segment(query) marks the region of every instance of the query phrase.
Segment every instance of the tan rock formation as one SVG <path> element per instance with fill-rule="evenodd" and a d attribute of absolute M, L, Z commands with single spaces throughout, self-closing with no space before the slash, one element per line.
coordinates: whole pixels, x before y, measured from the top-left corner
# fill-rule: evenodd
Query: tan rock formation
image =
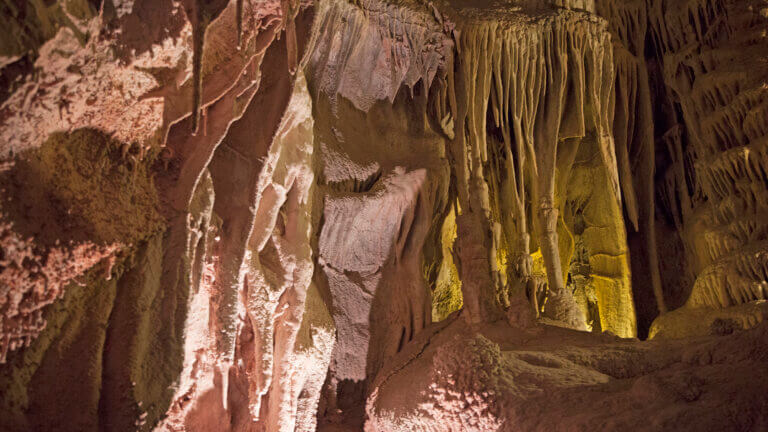
<path fill-rule="evenodd" d="M 768 283 L 768 43 L 768 3 L 764 0 L 315 0 L 7 0 L 0 4 L 0 273 L 0 430 L 312 431 L 319 430 L 761 430 L 768 428 L 764 377 Z"/>

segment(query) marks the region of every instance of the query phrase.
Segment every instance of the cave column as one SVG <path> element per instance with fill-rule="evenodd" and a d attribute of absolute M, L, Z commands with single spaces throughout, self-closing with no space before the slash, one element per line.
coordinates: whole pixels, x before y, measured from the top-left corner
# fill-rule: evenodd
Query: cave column
<path fill-rule="evenodd" d="M 565 287 L 562 269 L 562 263 L 559 248 L 557 228 L 559 216 L 559 211 L 555 206 L 553 197 L 549 196 L 544 196 L 539 198 L 539 205 L 537 211 L 537 218 L 539 225 L 539 233 L 541 252 L 547 271 L 547 277 L 551 291 L 560 291 Z"/>
<path fill-rule="evenodd" d="M 463 317 L 470 323 L 491 322 L 503 317 L 502 288 L 496 258 L 496 249 L 499 231 L 494 229 L 494 223 L 491 218 L 490 191 L 484 175 L 484 164 L 487 159 L 486 126 L 486 110 L 491 80 L 491 66 L 488 58 L 481 59 L 476 56 L 489 50 L 490 37 L 487 29 L 479 28 L 462 35 L 461 44 L 465 45 L 469 54 L 460 60 L 456 72 L 455 80 L 449 74 L 449 82 L 455 82 L 451 99 L 453 116 L 456 120 L 455 137 L 448 147 L 457 183 L 457 235 L 454 251 L 454 258 L 461 280 L 464 305 Z"/>
<path fill-rule="evenodd" d="M 547 37 L 542 48 L 542 54 L 548 60 L 545 85 L 541 94 L 542 100 L 536 119 L 534 140 L 536 165 L 533 169 L 534 173 L 533 189 L 534 201 L 536 205 L 536 219 L 538 223 L 538 235 L 543 259 L 546 267 L 550 292 L 559 293 L 565 288 L 558 243 L 557 225 L 559 214 L 555 201 L 555 183 L 557 152 L 565 99 L 565 93 L 568 76 L 567 66 L 566 35 L 555 28 Z"/>
<path fill-rule="evenodd" d="M 457 237 L 455 247 L 455 258 L 462 283 L 462 288 L 467 320 L 472 323 L 487 321 L 493 321 L 501 316 L 502 306 L 498 301 L 496 293 L 497 278 L 493 278 L 494 270 L 492 264 L 492 257 L 495 253 L 494 241 L 492 231 L 487 229 L 486 222 L 476 215 L 471 213 L 457 216 Z"/>
<path fill-rule="evenodd" d="M 503 169 L 507 174 L 502 183 L 500 204 L 503 214 L 510 215 L 512 220 L 502 218 L 510 262 L 508 277 L 508 296 L 524 295 L 527 284 L 531 277 L 532 267 L 532 259 L 530 255 L 530 239 L 525 204 L 525 153 L 521 128 L 518 121 L 515 131 L 515 142 L 517 154 L 513 155 L 511 148 L 512 142 L 507 129 L 503 129 L 505 135 L 504 144 L 505 160 Z"/>

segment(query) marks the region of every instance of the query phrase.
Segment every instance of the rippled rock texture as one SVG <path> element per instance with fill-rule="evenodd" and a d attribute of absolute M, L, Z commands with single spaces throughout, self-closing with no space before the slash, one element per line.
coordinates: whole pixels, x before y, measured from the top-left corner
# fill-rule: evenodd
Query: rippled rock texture
<path fill-rule="evenodd" d="M 160 431 L 463 430 L 761 430 L 768 427 L 764 348 L 768 313 L 768 3 L 764 0 L 358 0 L 7 0 L 0 5 L 0 291 L 0 429 L 14 431 L 156 430 Z"/>

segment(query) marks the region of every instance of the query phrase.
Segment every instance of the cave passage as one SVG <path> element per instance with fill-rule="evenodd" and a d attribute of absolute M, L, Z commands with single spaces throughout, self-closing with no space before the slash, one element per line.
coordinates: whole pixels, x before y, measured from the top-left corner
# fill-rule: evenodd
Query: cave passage
<path fill-rule="evenodd" d="M 0 8 L 0 185 L 0 431 L 314 432 L 485 431 L 768 430 L 768 199 L 768 2 L 762 0 L 189 0 L 5 0 Z"/>

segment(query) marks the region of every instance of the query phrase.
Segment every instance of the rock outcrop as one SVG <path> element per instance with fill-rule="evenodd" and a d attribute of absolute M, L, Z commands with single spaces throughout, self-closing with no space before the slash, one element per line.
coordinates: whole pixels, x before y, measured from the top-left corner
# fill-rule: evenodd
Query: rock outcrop
<path fill-rule="evenodd" d="M 310 431 L 315 430 L 620 430 L 646 424 L 652 430 L 764 430 L 768 425 L 764 375 L 768 284 L 768 3 L 764 0 L 358 0 L 5 0 L 0 11 L 0 223 L 0 430 Z"/>

